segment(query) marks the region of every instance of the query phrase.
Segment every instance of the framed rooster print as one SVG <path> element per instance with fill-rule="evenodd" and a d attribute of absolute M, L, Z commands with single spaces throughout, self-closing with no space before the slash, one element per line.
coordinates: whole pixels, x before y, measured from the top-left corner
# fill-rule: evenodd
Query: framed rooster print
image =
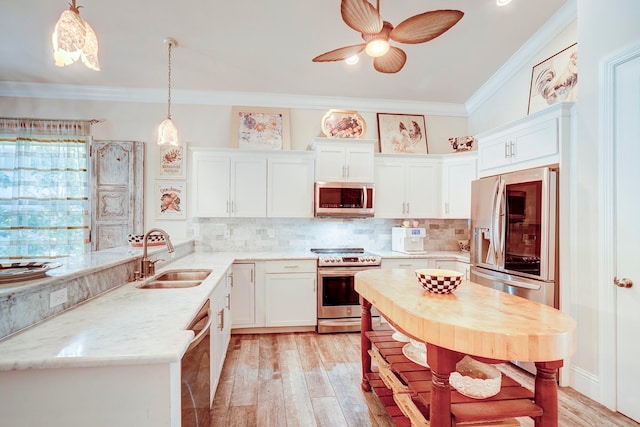
<path fill-rule="evenodd" d="M 578 67 L 578 57 L 577 44 L 573 44 L 545 60 L 535 65 L 532 70 L 532 75 L 530 87 L 528 114 L 534 113 L 557 103 L 564 102 L 573 102 L 577 100 Z"/>
<path fill-rule="evenodd" d="M 424 115 L 381 113 L 377 113 L 379 143 L 380 153 L 428 154 L 427 135 Z"/>

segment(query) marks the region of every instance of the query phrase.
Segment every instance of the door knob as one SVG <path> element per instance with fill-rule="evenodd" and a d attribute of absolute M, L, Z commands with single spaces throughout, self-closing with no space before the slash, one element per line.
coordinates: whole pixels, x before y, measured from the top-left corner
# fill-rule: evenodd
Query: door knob
<path fill-rule="evenodd" d="M 630 288 L 634 285 L 633 284 L 632 280 L 627 278 L 618 279 L 617 277 L 614 277 L 614 284 L 619 287 L 622 288 Z"/>

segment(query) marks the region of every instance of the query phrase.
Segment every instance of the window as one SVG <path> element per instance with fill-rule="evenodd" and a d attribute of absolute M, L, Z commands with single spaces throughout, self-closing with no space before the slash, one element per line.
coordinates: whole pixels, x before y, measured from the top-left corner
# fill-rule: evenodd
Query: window
<path fill-rule="evenodd" d="M 0 119 L 0 259 L 55 258 L 84 253 L 88 249 L 89 237 L 88 160 L 90 136 L 90 121 L 63 121 L 20 119 Z"/>

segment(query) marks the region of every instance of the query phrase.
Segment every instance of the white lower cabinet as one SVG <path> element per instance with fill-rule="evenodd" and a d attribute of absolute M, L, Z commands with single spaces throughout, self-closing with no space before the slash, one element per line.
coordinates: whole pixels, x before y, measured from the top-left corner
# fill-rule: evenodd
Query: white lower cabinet
<path fill-rule="evenodd" d="M 233 280 L 232 271 L 230 267 L 214 289 L 210 297 L 211 314 L 213 317 L 210 334 L 210 354 L 211 362 L 210 366 L 211 376 L 210 402 L 212 402 L 218 385 L 228 346 L 230 340 L 231 322 L 230 310 L 232 281 Z"/>
<path fill-rule="evenodd" d="M 317 324 L 317 273 L 315 260 L 289 260 L 287 261 L 265 261 L 265 326 L 270 327 L 295 326 L 312 326 Z"/>
<path fill-rule="evenodd" d="M 469 263 L 457 260 L 445 260 L 439 259 L 441 260 L 435 260 L 435 268 L 440 269 L 457 271 L 463 273 L 463 280 L 469 280 L 470 276 L 470 265 Z"/>
<path fill-rule="evenodd" d="M 233 285 L 231 295 L 231 312 L 232 328 L 252 327 L 256 325 L 256 269 L 255 263 L 234 263 L 232 267 L 233 277 Z"/>

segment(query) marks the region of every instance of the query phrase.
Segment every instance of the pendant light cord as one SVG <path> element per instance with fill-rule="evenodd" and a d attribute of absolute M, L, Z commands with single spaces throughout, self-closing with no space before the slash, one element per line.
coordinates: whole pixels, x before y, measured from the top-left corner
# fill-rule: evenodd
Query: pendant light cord
<path fill-rule="evenodd" d="M 171 58 L 172 42 L 169 42 L 168 45 L 168 110 L 167 117 L 170 121 L 171 119 Z"/>

